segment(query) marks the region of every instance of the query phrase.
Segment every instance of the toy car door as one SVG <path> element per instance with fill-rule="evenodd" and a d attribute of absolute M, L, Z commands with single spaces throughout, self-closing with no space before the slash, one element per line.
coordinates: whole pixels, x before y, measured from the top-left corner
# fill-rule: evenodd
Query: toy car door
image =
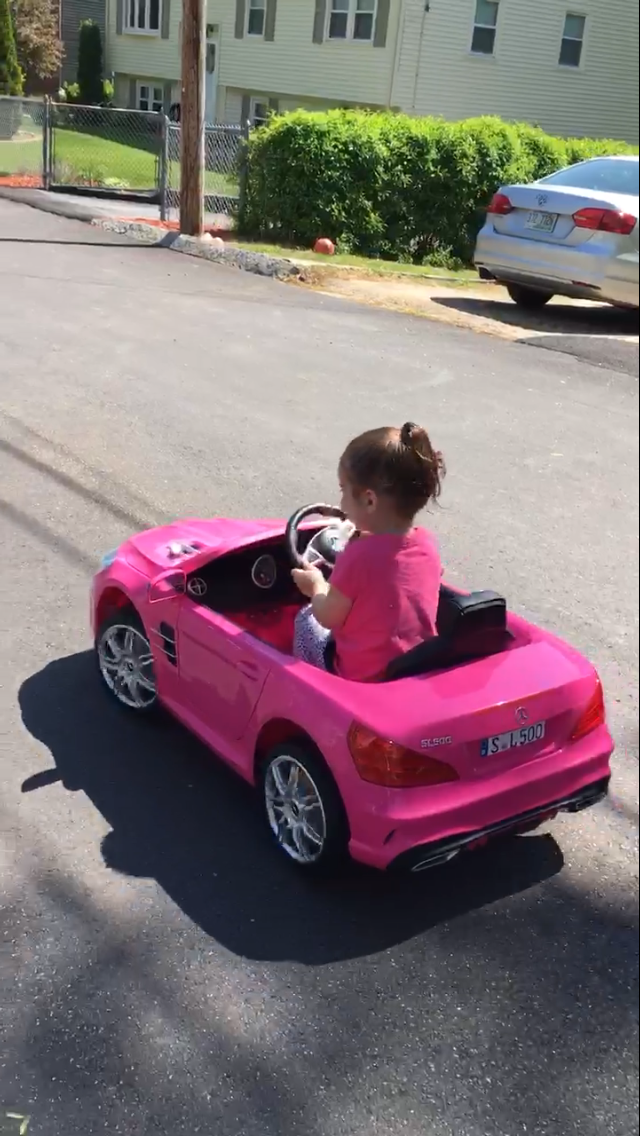
<path fill-rule="evenodd" d="M 220 736 L 229 741 L 237 740 L 243 736 L 261 693 L 270 669 L 269 660 L 253 647 L 255 640 L 223 617 L 187 597 L 181 606 L 178 623 L 178 661 L 183 705 L 196 715 L 208 734 Z"/>

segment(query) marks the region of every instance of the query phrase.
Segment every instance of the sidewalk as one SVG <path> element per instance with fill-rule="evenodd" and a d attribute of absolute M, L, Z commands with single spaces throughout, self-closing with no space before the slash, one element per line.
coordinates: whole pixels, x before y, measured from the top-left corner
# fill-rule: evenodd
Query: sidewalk
<path fill-rule="evenodd" d="M 144 202 L 68 193 L 47 191 L 40 189 L 28 189 L 0 186 L 0 197 L 52 214 L 87 222 L 94 220 L 120 220 L 129 219 L 156 224 L 160 223 L 160 211 L 157 205 Z M 205 225 L 209 228 L 228 230 L 232 224 L 231 218 L 224 214 L 209 214 L 205 215 Z M 177 211 L 171 211 L 170 219 L 177 220 Z"/>

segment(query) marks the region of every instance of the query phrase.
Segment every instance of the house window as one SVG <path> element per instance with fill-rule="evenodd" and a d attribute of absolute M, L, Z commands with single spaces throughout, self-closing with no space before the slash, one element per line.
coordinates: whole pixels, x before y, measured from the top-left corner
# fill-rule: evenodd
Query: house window
<path fill-rule="evenodd" d="M 329 39 L 353 40 L 369 42 L 373 40 L 377 0 L 330 0 L 327 35 Z"/>
<path fill-rule="evenodd" d="M 586 23 L 586 16 L 568 13 L 565 18 L 564 27 L 560 50 L 559 62 L 561 66 L 577 68 L 581 64 Z"/>
<path fill-rule="evenodd" d="M 494 54 L 499 8 L 499 0 L 476 0 L 476 5 L 471 49 L 472 53 L 489 56 Z"/>
<path fill-rule="evenodd" d="M 161 14 L 160 10 L 161 0 L 126 0 L 125 7 L 125 31 L 135 33 L 158 34 L 160 30 Z"/>
<path fill-rule="evenodd" d="M 263 37 L 265 28 L 265 20 L 266 0 L 249 0 L 247 22 L 247 34 L 251 36 Z"/>
<path fill-rule="evenodd" d="M 259 99 L 252 98 L 250 109 L 250 120 L 253 127 L 259 127 L 267 123 L 269 116 L 269 104 Z"/>
<path fill-rule="evenodd" d="M 137 88 L 137 109 L 141 111 L 159 113 L 163 112 L 164 106 L 164 95 L 163 88 L 146 83 L 138 83 Z"/>

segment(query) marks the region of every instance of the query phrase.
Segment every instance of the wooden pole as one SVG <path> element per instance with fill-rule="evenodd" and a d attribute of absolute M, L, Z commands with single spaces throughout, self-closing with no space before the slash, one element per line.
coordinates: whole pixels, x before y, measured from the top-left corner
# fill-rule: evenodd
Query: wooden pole
<path fill-rule="evenodd" d="M 202 237 L 204 226 L 204 157 L 205 76 L 206 32 L 206 0 L 183 0 L 182 43 L 181 143 L 180 216 L 180 229 L 183 234 Z"/>

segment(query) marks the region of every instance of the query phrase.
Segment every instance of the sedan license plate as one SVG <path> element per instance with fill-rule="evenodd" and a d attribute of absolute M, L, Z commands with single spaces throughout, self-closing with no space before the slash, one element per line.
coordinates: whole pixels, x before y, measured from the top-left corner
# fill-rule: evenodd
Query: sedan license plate
<path fill-rule="evenodd" d="M 484 739 L 481 743 L 481 757 L 489 757 L 542 740 L 545 736 L 546 722 L 542 721 L 519 729 Z"/>
<path fill-rule="evenodd" d="M 529 211 L 526 218 L 525 227 L 532 230 L 549 233 L 554 231 L 558 218 L 558 214 L 539 211 Z"/>

